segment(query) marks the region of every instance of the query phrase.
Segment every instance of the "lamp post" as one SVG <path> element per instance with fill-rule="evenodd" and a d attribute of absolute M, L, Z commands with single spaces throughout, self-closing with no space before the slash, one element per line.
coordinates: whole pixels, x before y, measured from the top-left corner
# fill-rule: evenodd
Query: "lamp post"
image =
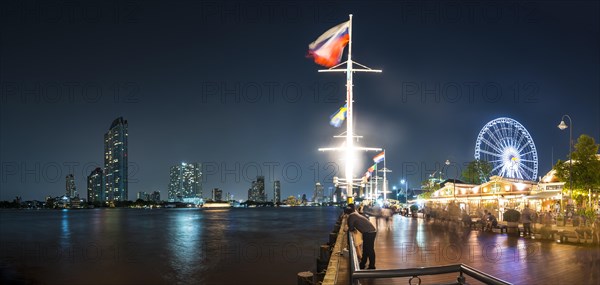
<path fill-rule="evenodd" d="M 393 172 L 392 171 L 388 169 L 384 166 L 385 167 L 383 169 L 379 170 L 379 172 L 383 172 L 383 201 L 385 202 L 387 199 L 386 193 L 388 192 L 387 181 L 386 173 L 391 172 Z M 384 161 L 384 165 L 385 165 L 385 159 Z"/>
<path fill-rule="evenodd" d="M 561 130 L 566 130 L 564 129 L 569 128 L 569 175 L 569 191 L 573 191 L 572 184 L 572 133 L 573 125 L 571 117 L 566 114 L 562 116 L 560 124 L 557 127 Z M 561 210 L 565 212 L 564 205 L 564 200 L 561 195 Z M 569 125 L 568 125 L 563 121 L 565 117 L 569 119 L 569 123 Z M 566 223 L 565 219 L 562 220 Z M 569 126 L 570 125 L 571 126 L 570 129 Z"/>
<path fill-rule="evenodd" d="M 456 178 L 454 178 L 453 181 L 453 192 L 454 200 L 456 200 L 456 191 L 455 193 L 456 188 L 455 186 L 456 182 Z M 447 159 L 445 162 L 445 165 L 448 166 L 452 163 Z M 446 170 L 447 172 L 447 169 Z"/>
<path fill-rule="evenodd" d="M 405 203 L 409 202 L 408 201 L 407 193 L 408 183 L 405 179 L 403 179 L 399 182 L 401 182 L 401 184 L 405 185 Z"/>

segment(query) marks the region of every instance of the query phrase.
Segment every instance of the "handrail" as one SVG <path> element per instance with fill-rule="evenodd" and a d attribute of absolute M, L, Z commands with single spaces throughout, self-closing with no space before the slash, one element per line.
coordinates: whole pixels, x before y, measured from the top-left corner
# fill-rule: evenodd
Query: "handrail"
<path fill-rule="evenodd" d="M 412 268 L 396 269 L 360 270 L 358 259 L 354 247 L 354 242 L 351 234 L 347 232 L 350 268 L 350 276 L 351 284 L 359 284 L 358 279 L 365 279 L 386 278 L 409 277 L 413 277 L 427 275 L 435 275 L 453 273 L 459 273 L 456 284 L 466 284 L 463 274 L 471 277 L 486 284 L 497 285 L 512 285 L 510 283 L 483 272 L 464 264 L 456 264 L 437 266 Z"/>

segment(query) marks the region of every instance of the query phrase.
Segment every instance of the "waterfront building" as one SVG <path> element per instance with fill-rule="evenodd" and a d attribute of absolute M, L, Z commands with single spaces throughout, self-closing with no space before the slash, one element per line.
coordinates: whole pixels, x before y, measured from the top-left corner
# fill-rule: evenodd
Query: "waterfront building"
<path fill-rule="evenodd" d="M 248 192 L 248 200 L 258 202 L 266 202 L 265 187 L 264 176 L 257 176 L 257 180 L 253 181 L 251 187 Z"/>
<path fill-rule="evenodd" d="M 501 221 L 504 210 L 511 209 L 521 210 L 527 205 L 534 205 L 530 208 L 540 210 L 539 204 L 557 195 L 557 191 L 540 191 L 538 182 L 498 176 L 491 176 L 487 182 L 477 185 L 464 183 L 458 180 L 449 179 L 441 183 L 441 188 L 433 192 L 427 201 L 430 207 L 443 207 L 451 202 L 455 202 L 460 208 L 470 213 L 475 213 L 480 209 L 487 209 Z"/>
<path fill-rule="evenodd" d="M 76 195 L 76 187 L 74 178 L 73 174 L 70 174 L 66 176 L 66 189 L 65 196 L 70 198 L 74 198 Z"/>
<path fill-rule="evenodd" d="M 212 200 L 215 201 L 221 201 L 223 200 L 222 191 L 220 188 L 213 188 L 212 193 Z"/>
<path fill-rule="evenodd" d="M 98 167 L 93 170 L 87 178 L 87 198 L 88 202 L 101 202 L 105 201 L 104 195 L 105 193 L 104 189 L 105 185 L 104 186 L 103 170 Z"/>
<path fill-rule="evenodd" d="M 159 203 L 161 201 L 160 196 L 160 192 L 158 191 L 154 191 L 154 192 L 150 194 L 149 200 L 154 202 Z"/>
<path fill-rule="evenodd" d="M 82 203 L 86 202 L 84 201 L 78 197 L 74 197 L 70 199 L 70 203 L 69 204 L 70 208 L 77 209 L 83 208 L 82 207 Z"/>
<path fill-rule="evenodd" d="M 323 203 L 324 201 L 324 188 L 321 184 L 320 182 L 316 182 L 314 191 L 313 195 L 312 200 L 314 203 Z"/>
<path fill-rule="evenodd" d="M 336 185 L 333 195 L 333 202 L 336 203 L 340 203 L 344 201 L 342 197 L 342 191 L 341 187 L 337 186 Z"/>
<path fill-rule="evenodd" d="M 108 131 L 104 136 L 104 163 L 105 197 L 106 201 L 125 201 L 129 199 L 128 194 L 128 123 L 121 116 L 113 121 Z"/>
<path fill-rule="evenodd" d="M 144 201 L 148 201 L 150 200 L 150 196 L 147 192 L 143 191 L 141 191 L 137 193 L 137 195 L 136 200 L 140 200 L 140 199 Z"/>
<path fill-rule="evenodd" d="M 172 166 L 170 170 L 170 182 L 168 186 L 168 198 L 170 202 L 185 202 L 202 199 L 202 188 L 201 181 L 202 175 L 200 163 L 184 163 Z"/>
<path fill-rule="evenodd" d="M 281 203 L 281 185 L 279 180 L 275 180 L 273 183 L 273 203 Z"/>

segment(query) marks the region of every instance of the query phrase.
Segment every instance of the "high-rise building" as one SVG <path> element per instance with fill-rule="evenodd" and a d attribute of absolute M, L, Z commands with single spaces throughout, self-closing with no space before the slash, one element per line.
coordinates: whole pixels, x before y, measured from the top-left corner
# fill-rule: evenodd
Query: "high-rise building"
<path fill-rule="evenodd" d="M 215 201 L 221 201 L 223 200 L 222 191 L 220 188 L 214 188 L 212 191 L 212 200 Z"/>
<path fill-rule="evenodd" d="M 158 203 L 161 201 L 160 198 L 160 192 L 158 191 L 154 191 L 154 192 L 150 194 L 150 201 L 152 201 Z"/>
<path fill-rule="evenodd" d="M 325 198 L 325 202 L 327 203 L 331 203 L 333 201 L 333 197 L 334 189 L 331 185 L 329 188 L 328 186 L 328 191 Z"/>
<path fill-rule="evenodd" d="M 266 202 L 265 183 L 265 181 L 264 176 L 257 176 L 257 185 L 256 183 L 257 189 L 259 202 Z"/>
<path fill-rule="evenodd" d="M 325 202 L 324 195 L 324 187 L 319 183 L 321 182 L 316 182 L 312 200 L 313 200 L 314 203 L 321 203 Z"/>
<path fill-rule="evenodd" d="M 178 165 L 172 166 L 170 170 L 170 182 L 168 186 L 168 197 L 169 201 L 181 202 L 190 199 L 198 199 L 202 198 L 201 175 L 202 177 L 201 167 L 201 163 L 182 163 Z"/>
<path fill-rule="evenodd" d="M 252 182 L 252 185 L 248 192 L 248 200 L 258 202 L 266 202 L 265 187 L 264 176 L 257 176 L 256 180 Z"/>
<path fill-rule="evenodd" d="M 280 182 L 279 180 L 275 180 L 273 183 L 273 203 L 281 203 L 281 189 Z"/>
<path fill-rule="evenodd" d="M 76 187 L 73 174 L 70 174 L 66 176 L 66 190 L 65 195 L 70 198 L 75 197 L 76 195 Z"/>
<path fill-rule="evenodd" d="M 335 203 L 339 203 L 343 202 L 342 197 L 342 189 L 338 186 L 336 186 L 335 189 L 333 196 L 333 202 Z"/>
<path fill-rule="evenodd" d="M 105 195 L 104 186 L 105 188 L 104 182 L 103 169 L 99 168 L 94 169 L 87 178 L 87 198 L 88 202 L 105 202 L 104 193 Z"/>
<path fill-rule="evenodd" d="M 104 169 L 105 173 L 104 177 L 105 181 L 105 197 L 106 201 L 125 201 L 129 199 L 128 194 L 128 123 L 121 116 L 113 121 L 108 131 L 104 137 Z"/>
<path fill-rule="evenodd" d="M 137 200 L 149 201 L 150 200 L 150 196 L 147 192 L 143 191 L 141 191 L 137 193 Z"/>

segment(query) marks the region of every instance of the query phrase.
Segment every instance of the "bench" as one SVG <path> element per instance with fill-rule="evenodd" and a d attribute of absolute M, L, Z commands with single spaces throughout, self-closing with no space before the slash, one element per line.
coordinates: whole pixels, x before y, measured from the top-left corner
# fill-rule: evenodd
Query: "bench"
<path fill-rule="evenodd" d="M 579 234 L 575 231 L 568 230 L 564 230 L 559 233 L 561 243 L 569 242 L 568 241 L 568 239 L 571 238 L 576 238 L 578 243 L 579 241 L 580 243 L 580 238 Z"/>
<path fill-rule="evenodd" d="M 532 237 L 534 237 L 537 239 L 548 239 L 555 240 L 555 235 L 559 233 L 559 231 L 555 229 L 542 227 L 540 228 L 534 228 L 536 229 L 532 231 Z"/>
<path fill-rule="evenodd" d="M 577 243 L 581 243 L 582 242 L 587 243 L 589 237 L 593 240 L 592 233 L 591 229 L 583 229 L 577 228 L 573 230 L 564 230 L 559 233 L 561 243 L 568 242 L 569 238 L 575 238 L 577 239 Z"/>

